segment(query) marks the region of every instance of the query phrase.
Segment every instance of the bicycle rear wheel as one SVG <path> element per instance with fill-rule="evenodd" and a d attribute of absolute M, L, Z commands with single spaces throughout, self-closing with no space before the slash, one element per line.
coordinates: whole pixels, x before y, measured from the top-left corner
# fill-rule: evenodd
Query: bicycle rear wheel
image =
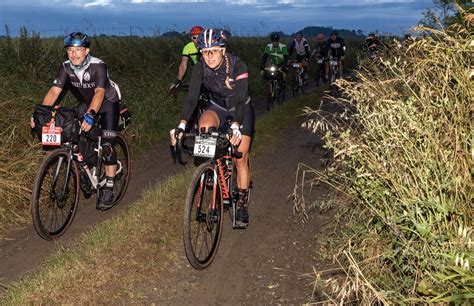
<path fill-rule="evenodd" d="M 31 207 L 31 211 L 34 227 L 39 236 L 46 240 L 51 240 L 56 239 L 65 233 L 73 220 L 78 206 L 80 185 L 79 187 L 79 172 L 76 164 L 73 160 L 69 159 L 69 152 L 65 149 L 57 149 L 48 154 L 43 161 L 38 172 L 33 186 Z"/>
<path fill-rule="evenodd" d="M 196 269 L 200 270 L 209 266 L 212 262 L 217 252 L 222 233 L 222 221 L 223 211 L 221 187 L 217 175 L 214 170 L 214 163 L 208 162 L 199 166 L 196 170 L 188 189 L 185 207 L 184 218 L 184 246 L 186 255 L 190 264 Z"/>

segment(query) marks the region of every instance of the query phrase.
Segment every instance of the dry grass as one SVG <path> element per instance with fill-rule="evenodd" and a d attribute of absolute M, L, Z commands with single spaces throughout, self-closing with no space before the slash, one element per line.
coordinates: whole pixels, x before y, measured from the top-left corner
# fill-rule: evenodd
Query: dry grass
<path fill-rule="evenodd" d="M 426 38 L 410 44 L 395 47 L 374 62 L 364 61 L 357 75 L 357 82 L 339 82 L 344 97 L 335 101 L 343 111 L 332 116 L 322 110 L 307 110 L 310 119 L 305 126 L 312 130 L 325 133 L 325 146 L 333 152 L 334 161 L 323 171 L 309 170 L 314 176 L 310 180 L 321 181 L 350 196 L 352 203 L 348 208 L 353 214 L 345 220 L 350 222 L 339 242 L 333 245 L 336 251 L 334 257 L 347 274 L 344 279 L 327 279 L 321 284 L 330 302 L 340 304 L 356 301 L 360 303 L 439 302 L 468 303 L 474 299 L 474 279 L 472 270 L 474 239 L 474 199 L 472 173 L 474 166 L 473 109 L 474 93 L 473 82 L 469 78 L 472 44 L 472 21 L 466 20 L 465 24 L 454 26 L 444 32 L 421 28 L 416 30 L 431 33 Z M 296 196 L 296 209 L 304 216 L 305 202 Z"/>

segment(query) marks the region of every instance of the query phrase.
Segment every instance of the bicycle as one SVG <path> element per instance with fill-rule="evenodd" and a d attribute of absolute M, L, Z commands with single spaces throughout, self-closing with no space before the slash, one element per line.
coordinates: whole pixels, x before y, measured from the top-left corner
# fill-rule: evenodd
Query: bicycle
<path fill-rule="evenodd" d="M 286 76 L 284 72 L 275 65 L 270 65 L 272 66 L 264 68 L 264 77 L 268 83 L 268 94 L 266 104 L 266 109 L 269 111 L 274 107 L 275 103 L 281 104 L 285 100 L 286 94 L 286 85 L 284 80 Z"/>
<path fill-rule="evenodd" d="M 98 205 L 100 189 L 105 185 L 106 181 L 102 142 L 102 137 L 97 135 L 101 131 L 96 123 L 88 134 L 80 132 L 74 140 L 62 143 L 59 131 L 52 125 L 43 127 L 43 145 L 57 147 L 47 153 L 41 164 L 33 185 L 31 207 L 31 211 L 34 227 L 39 236 L 46 240 L 53 240 L 62 236 L 67 230 L 71 224 L 77 211 L 79 200 L 79 193 L 82 189 L 85 198 L 89 198 L 93 193 L 97 193 L 97 200 L 96 205 Z M 114 191 L 116 196 L 113 206 L 121 201 L 127 189 L 130 176 L 131 164 L 129 147 L 123 135 L 117 133 L 115 148 L 117 155 L 117 170 L 115 178 Z M 79 141 L 91 141 L 97 158 L 95 165 L 90 168 L 79 149 Z"/>
<path fill-rule="evenodd" d="M 316 56 L 316 85 L 319 86 L 320 86 L 325 83 L 325 78 L 324 63 L 324 59 L 321 55 L 317 55 L 319 56 Z"/>
<path fill-rule="evenodd" d="M 194 156 L 207 158 L 207 161 L 196 168 L 187 192 L 184 215 L 183 237 L 185 252 L 189 262 L 193 268 L 200 270 L 209 266 L 216 256 L 222 234 L 224 211 L 228 211 L 233 229 L 244 229 L 236 224 L 237 178 L 236 168 L 233 158 L 239 158 L 243 155 L 228 141 L 228 133 L 219 132 L 216 128 L 209 128 L 209 132 L 202 132 L 198 134 L 184 134 L 183 138 L 191 137 L 195 139 L 193 154 Z M 249 187 L 251 191 L 252 182 Z"/>
<path fill-rule="evenodd" d="M 305 92 L 305 87 L 306 83 L 305 76 L 305 63 L 303 62 L 297 63 L 299 62 L 294 62 L 290 65 L 294 70 L 294 74 L 292 91 L 293 97 L 297 97 L 299 90 L 303 95 Z"/>
<path fill-rule="evenodd" d="M 335 84 L 336 80 L 340 78 L 338 66 L 338 61 L 339 63 L 340 59 L 341 58 L 331 57 L 329 61 L 330 67 L 330 77 L 329 88 L 331 92 L 331 95 L 335 95 L 337 91 L 337 87 Z"/>

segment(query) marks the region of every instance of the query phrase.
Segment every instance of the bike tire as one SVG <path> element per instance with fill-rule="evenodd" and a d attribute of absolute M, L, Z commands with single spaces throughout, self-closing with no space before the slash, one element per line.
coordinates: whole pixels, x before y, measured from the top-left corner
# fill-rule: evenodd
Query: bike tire
<path fill-rule="evenodd" d="M 123 135 L 119 134 L 116 137 L 115 149 L 117 153 L 117 160 L 121 163 L 122 169 L 121 173 L 117 173 L 114 184 L 114 194 L 118 195 L 114 199 L 113 205 L 114 205 L 120 202 L 124 196 L 127 190 L 131 173 L 131 163 L 130 150 L 126 140 Z"/>
<path fill-rule="evenodd" d="M 223 220 L 223 212 L 222 189 L 220 185 L 220 180 L 214 177 L 214 169 L 215 165 L 212 161 L 200 165 L 196 170 L 188 188 L 184 214 L 183 239 L 186 256 L 192 267 L 198 270 L 204 269 L 210 265 L 216 256 L 222 234 Z M 212 208 L 212 202 L 215 198 L 215 209 Z M 201 233 L 205 235 L 204 240 L 199 238 Z M 201 253 L 203 246 L 206 248 L 205 253 Z M 211 233 L 208 241 L 206 233 Z M 217 182 L 213 181 L 217 179 Z"/>
<path fill-rule="evenodd" d="M 40 237 L 49 241 L 59 238 L 65 233 L 71 224 L 75 216 L 78 207 L 80 187 L 79 172 L 76 162 L 71 159 L 69 178 L 66 178 L 67 174 L 67 164 L 70 156 L 68 150 L 60 148 L 52 151 L 45 157 L 35 178 L 32 191 L 31 210 L 34 228 Z M 54 187 L 63 188 L 66 181 L 66 194 L 59 194 L 60 197 L 65 197 L 65 200 L 57 199 L 58 193 Z M 49 221 L 46 219 L 51 213 L 51 217 Z M 48 182 L 55 186 L 47 186 Z M 50 189 L 53 188 L 54 194 Z"/>

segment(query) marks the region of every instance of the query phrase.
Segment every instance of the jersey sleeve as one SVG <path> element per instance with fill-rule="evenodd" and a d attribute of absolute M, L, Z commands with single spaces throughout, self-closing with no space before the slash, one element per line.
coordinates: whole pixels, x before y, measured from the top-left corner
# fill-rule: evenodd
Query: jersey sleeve
<path fill-rule="evenodd" d="M 247 67 L 245 63 L 239 60 L 235 65 L 234 71 L 235 77 L 235 97 L 234 95 L 235 103 L 235 110 L 233 116 L 235 122 L 241 124 L 245 112 L 245 108 L 248 96 L 248 85 L 249 81 L 248 76 L 248 71 Z"/>
<path fill-rule="evenodd" d="M 52 85 L 59 88 L 64 89 L 65 85 L 67 81 L 68 77 L 66 70 L 64 66 L 66 64 L 62 63 L 59 68 L 58 71 L 58 72 L 54 80 Z"/>
<path fill-rule="evenodd" d="M 96 88 L 101 88 L 105 89 L 106 88 L 107 80 L 107 68 L 106 64 L 102 62 L 103 63 L 99 63 L 97 67 L 95 79 Z"/>
<path fill-rule="evenodd" d="M 193 69 L 189 86 L 187 99 L 185 104 L 181 115 L 181 119 L 188 121 L 197 105 L 201 88 L 203 76 L 203 65 L 197 64 Z"/>
<path fill-rule="evenodd" d="M 270 54 L 270 47 L 267 45 L 264 50 L 264 54 Z"/>

